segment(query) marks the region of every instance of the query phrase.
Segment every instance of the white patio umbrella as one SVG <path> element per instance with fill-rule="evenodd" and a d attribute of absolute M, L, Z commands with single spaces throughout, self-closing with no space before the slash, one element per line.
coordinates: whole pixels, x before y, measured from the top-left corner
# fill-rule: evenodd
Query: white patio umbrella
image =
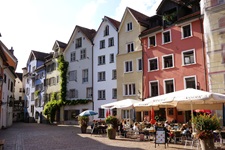
<path fill-rule="evenodd" d="M 188 88 L 189 89 L 186 89 L 167 94 L 167 101 L 164 102 L 176 106 L 179 110 L 179 108 L 188 110 L 188 106 L 190 111 L 191 109 L 192 117 L 193 115 L 193 108 L 198 109 L 220 109 L 222 108 L 222 104 L 225 103 L 225 95 L 223 94 L 208 92 L 200 90 Z M 192 118 L 192 123 L 193 121 L 193 116 Z"/>
<path fill-rule="evenodd" d="M 110 103 L 102 105 L 101 104 L 101 108 L 106 109 L 111 109 L 115 108 L 124 109 L 132 109 L 134 106 L 134 104 L 140 102 L 140 100 L 129 99 L 125 99 L 123 100 L 119 100 L 115 102 Z"/>

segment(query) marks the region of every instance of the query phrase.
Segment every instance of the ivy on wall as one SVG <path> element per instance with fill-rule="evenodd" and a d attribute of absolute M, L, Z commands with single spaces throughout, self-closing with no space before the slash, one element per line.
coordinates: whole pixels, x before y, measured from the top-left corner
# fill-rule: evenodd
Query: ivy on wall
<path fill-rule="evenodd" d="M 60 80 L 61 78 L 60 85 L 60 90 L 59 94 L 60 100 L 57 100 L 57 93 L 53 93 L 51 96 L 50 102 L 49 100 L 44 107 L 44 114 L 47 115 L 48 118 L 51 124 L 53 122 L 56 114 L 56 111 L 60 109 L 61 106 L 66 105 L 71 105 L 86 104 L 92 100 L 84 99 L 70 100 L 66 100 L 67 90 L 67 75 L 68 67 L 69 63 L 65 61 L 63 56 L 62 55 L 58 58 L 58 62 L 59 66 L 58 69 L 60 73 Z"/>

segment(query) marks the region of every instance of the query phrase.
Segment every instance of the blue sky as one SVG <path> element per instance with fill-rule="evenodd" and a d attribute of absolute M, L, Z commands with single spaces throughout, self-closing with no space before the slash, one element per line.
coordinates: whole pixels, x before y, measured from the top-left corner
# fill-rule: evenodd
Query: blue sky
<path fill-rule="evenodd" d="M 11 46 L 14 48 L 14 53 L 18 60 L 17 72 L 22 72 L 22 68 L 26 66 L 26 63 L 29 56 L 31 50 L 35 50 L 44 52 L 48 53 L 52 51 L 53 43 L 57 40 L 67 43 L 73 31 L 75 26 L 78 25 L 92 29 L 97 30 L 104 16 L 110 17 L 119 21 L 121 21 L 124 12 L 126 7 L 130 7 L 149 16 L 154 15 L 159 4 L 160 4 L 161 0 L 92 0 L 0 0 L 1 7 L 0 10 L 0 32 L 2 36 L 0 39 L 10 50 Z"/>

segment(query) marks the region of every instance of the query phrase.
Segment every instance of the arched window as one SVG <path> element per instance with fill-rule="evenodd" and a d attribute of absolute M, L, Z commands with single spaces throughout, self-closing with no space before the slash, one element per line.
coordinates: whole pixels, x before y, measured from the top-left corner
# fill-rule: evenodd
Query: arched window
<path fill-rule="evenodd" d="M 104 32 L 104 36 L 110 35 L 109 34 L 109 27 L 108 24 L 105 28 Z"/>

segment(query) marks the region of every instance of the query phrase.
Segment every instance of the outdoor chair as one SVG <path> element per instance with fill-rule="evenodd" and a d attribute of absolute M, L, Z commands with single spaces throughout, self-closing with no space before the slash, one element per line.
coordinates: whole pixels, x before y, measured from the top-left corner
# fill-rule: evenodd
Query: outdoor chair
<path fill-rule="evenodd" d="M 177 141 L 182 141 L 182 136 L 181 132 L 176 132 L 178 131 L 174 132 L 174 138 L 173 136 L 174 143 L 177 143 Z"/>
<path fill-rule="evenodd" d="M 221 137 L 221 141 L 223 145 L 223 141 L 225 138 L 225 132 L 220 132 Z"/>
<path fill-rule="evenodd" d="M 185 148 L 187 148 L 187 146 L 191 146 L 191 149 L 193 149 L 193 147 L 197 147 L 197 149 L 199 149 L 200 143 L 199 144 L 199 139 L 193 138 L 194 137 L 190 138 L 187 138 L 185 141 L 184 149 Z"/>

